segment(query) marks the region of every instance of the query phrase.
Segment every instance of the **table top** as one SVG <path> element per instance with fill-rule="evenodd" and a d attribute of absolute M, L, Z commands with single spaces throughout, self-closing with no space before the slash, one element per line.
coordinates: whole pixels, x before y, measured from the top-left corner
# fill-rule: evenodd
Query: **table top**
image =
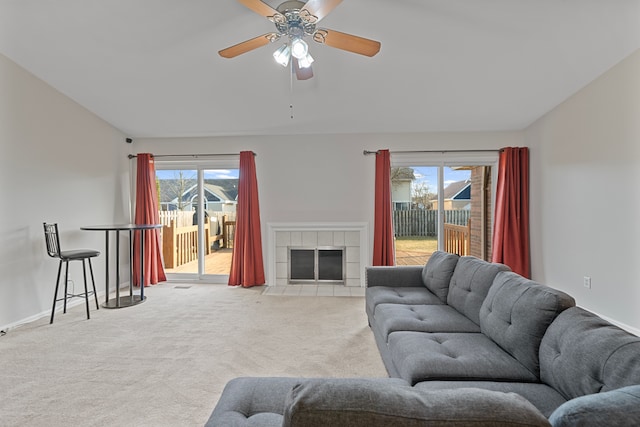
<path fill-rule="evenodd" d="M 136 230 L 157 229 L 162 227 L 162 224 L 113 224 L 109 225 L 92 225 L 84 226 L 80 227 L 81 230 L 94 231 L 113 231 L 132 230 Z"/>

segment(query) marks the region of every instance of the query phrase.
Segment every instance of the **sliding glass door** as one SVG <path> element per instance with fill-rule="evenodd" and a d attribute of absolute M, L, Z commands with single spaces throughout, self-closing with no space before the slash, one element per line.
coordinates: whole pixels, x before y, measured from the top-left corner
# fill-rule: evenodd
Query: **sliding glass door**
<path fill-rule="evenodd" d="M 222 168 L 217 164 L 206 163 L 189 165 L 176 162 L 156 160 L 156 180 L 158 188 L 160 221 L 163 225 L 162 232 L 163 258 L 168 277 L 174 279 L 197 279 L 215 282 L 226 282 L 230 269 L 235 227 L 238 181 L 238 165 L 237 160 L 228 165 L 233 167 Z"/>
<path fill-rule="evenodd" d="M 457 159 L 452 156 L 442 156 L 436 161 L 427 157 L 419 158 L 392 154 L 392 168 L 391 172 L 393 213 L 396 261 L 396 265 L 424 265 L 434 251 L 437 250 L 489 259 L 490 253 L 492 214 L 493 167 L 497 161 L 497 156 L 473 156 L 467 155 L 465 159 Z"/>

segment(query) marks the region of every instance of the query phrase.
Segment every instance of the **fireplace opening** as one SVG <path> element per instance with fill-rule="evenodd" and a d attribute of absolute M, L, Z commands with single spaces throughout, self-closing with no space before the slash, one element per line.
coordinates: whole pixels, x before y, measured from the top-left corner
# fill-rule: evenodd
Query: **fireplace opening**
<path fill-rule="evenodd" d="M 345 260 L 344 253 L 345 247 L 327 247 L 309 248 L 289 247 L 289 252 L 288 263 L 289 269 L 288 282 L 293 284 L 316 283 L 340 283 L 344 284 Z"/>

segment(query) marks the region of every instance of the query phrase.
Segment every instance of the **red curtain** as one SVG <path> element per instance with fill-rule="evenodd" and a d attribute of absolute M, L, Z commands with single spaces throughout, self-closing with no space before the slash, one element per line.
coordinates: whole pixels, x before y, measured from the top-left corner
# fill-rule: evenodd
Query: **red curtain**
<path fill-rule="evenodd" d="M 135 224 L 159 224 L 158 199 L 156 184 L 155 169 L 153 156 L 148 153 L 137 154 L 136 204 L 135 209 Z M 167 280 L 163 267 L 161 247 L 160 229 L 144 230 L 144 287 Z M 139 286 L 140 264 L 138 253 L 140 245 L 140 231 L 134 231 L 134 285 Z"/>
<path fill-rule="evenodd" d="M 509 147 L 501 150 L 499 161 L 496 200 L 494 229 L 492 245 L 492 261 L 508 265 L 515 272 L 530 279 L 530 252 L 529 229 L 529 151 L 527 147 Z"/>
<path fill-rule="evenodd" d="M 375 187 L 374 239 L 373 256 L 373 266 L 392 266 L 395 264 L 394 241 L 394 236 L 392 216 L 391 187 L 391 179 L 390 174 L 391 170 L 390 157 L 390 151 L 386 150 L 379 150 L 376 154 Z"/>
<path fill-rule="evenodd" d="M 257 182 L 254 153 L 250 151 L 242 151 L 240 155 L 240 162 L 238 196 L 236 226 L 229 280 L 229 286 L 236 286 L 251 287 L 265 284 L 265 279 L 262 250 L 260 217 Z"/>

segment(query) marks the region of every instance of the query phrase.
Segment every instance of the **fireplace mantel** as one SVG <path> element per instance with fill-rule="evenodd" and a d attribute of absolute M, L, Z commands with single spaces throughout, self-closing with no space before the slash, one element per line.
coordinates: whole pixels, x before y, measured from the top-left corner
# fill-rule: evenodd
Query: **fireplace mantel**
<path fill-rule="evenodd" d="M 286 248 L 290 246 L 308 246 L 312 245 L 323 246 L 343 246 L 347 248 L 346 255 L 347 273 L 346 286 L 364 286 L 364 270 L 367 263 L 369 235 L 368 230 L 368 223 L 364 222 L 273 222 L 267 224 L 267 239 L 268 285 L 272 286 L 276 285 L 281 286 L 286 286 L 287 257 Z"/>

